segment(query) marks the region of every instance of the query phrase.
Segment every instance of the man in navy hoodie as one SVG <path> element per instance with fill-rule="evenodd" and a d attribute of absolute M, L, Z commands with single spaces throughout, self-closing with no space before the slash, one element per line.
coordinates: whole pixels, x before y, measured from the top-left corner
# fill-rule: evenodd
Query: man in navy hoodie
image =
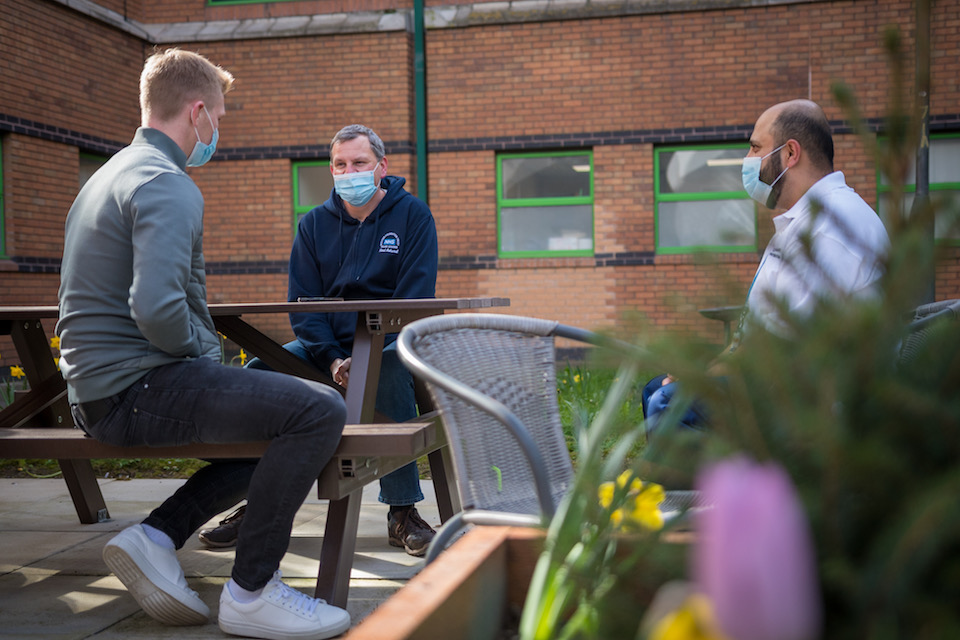
<path fill-rule="evenodd" d="M 334 189 L 329 199 L 302 217 L 290 257 L 288 298 L 329 297 L 348 299 L 405 298 L 434 298 L 438 259 L 437 236 L 433 217 L 427 205 L 404 189 L 405 178 L 387 175 L 388 163 L 383 142 L 375 132 L 362 125 L 348 125 L 335 135 L 330 145 Z M 352 313 L 291 313 L 291 325 L 297 339 L 284 347 L 331 376 L 335 383 L 348 386 L 356 315 Z M 436 532 L 419 516 L 414 504 L 423 499 L 416 462 L 381 478 L 380 501 L 390 505 L 388 520 L 388 542 L 415 556 L 423 556 Z M 398 422 L 417 417 L 412 377 L 396 355 L 396 334 L 386 336 L 375 409 Z M 206 546 L 231 546 L 244 511 L 223 521 L 219 527 L 199 533 Z M 263 369 L 263 363 L 255 360 L 249 366 Z"/>

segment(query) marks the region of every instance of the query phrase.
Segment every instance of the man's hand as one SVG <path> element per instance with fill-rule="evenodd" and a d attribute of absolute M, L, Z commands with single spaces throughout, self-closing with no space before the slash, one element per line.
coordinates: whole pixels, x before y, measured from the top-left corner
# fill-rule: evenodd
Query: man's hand
<path fill-rule="evenodd" d="M 336 358 L 330 368 L 334 382 L 340 385 L 344 388 L 347 388 L 349 379 L 349 372 L 352 360 L 352 356 L 345 359 Z"/>

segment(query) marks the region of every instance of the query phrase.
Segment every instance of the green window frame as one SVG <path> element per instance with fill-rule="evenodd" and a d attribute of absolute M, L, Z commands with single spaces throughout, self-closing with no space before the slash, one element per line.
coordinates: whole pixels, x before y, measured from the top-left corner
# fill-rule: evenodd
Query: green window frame
<path fill-rule="evenodd" d="M 301 218 L 312 209 L 321 204 L 327 200 L 333 187 L 333 179 L 329 169 L 329 160 L 311 160 L 307 161 L 293 161 L 291 167 L 292 172 L 293 232 L 295 236 Z"/>
<path fill-rule="evenodd" d="M 657 254 L 685 254 L 705 252 L 756 253 L 758 243 L 757 206 L 744 190 L 740 178 L 742 162 L 749 150 L 745 143 L 662 146 L 655 149 L 654 166 L 655 249 Z"/>
<path fill-rule="evenodd" d="M 497 154 L 496 162 L 498 256 L 505 258 L 541 258 L 594 256 L 594 167 L 592 150 L 512 153 Z"/>
<path fill-rule="evenodd" d="M 944 196 L 953 193 L 954 203 L 960 202 L 960 132 L 930 134 L 930 145 L 930 172 L 929 193 L 932 198 L 937 194 Z M 940 215 L 935 222 L 935 243 L 944 246 L 960 246 L 960 228 L 954 228 L 952 234 L 947 227 L 949 223 L 945 215 Z M 903 213 L 909 213 L 916 190 L 916 180 L 915 158 L 912 158 L 904 189 Z M 887 221 L 888 214 L 886 210 L 885 201 L 890 191 L 890 187 L 878 166 L 877 171 L 877 208 L 882 220 Z M 879 143 L 884 144 L 885 140 L 881 138 Z M 947 213 L 942 208 L 939 213 Z"/>

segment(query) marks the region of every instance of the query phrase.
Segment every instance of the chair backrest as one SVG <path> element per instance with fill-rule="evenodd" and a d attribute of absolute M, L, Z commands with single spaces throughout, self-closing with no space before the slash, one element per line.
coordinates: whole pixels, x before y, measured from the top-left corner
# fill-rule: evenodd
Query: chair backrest
<path fill-rule="evenodd" d="M 907 327 L 907 331 L 901 345 L 898 361 L 899 366 L 905 366 L 915 360 L 925 347 L 929 335 L 934 325 L 939 322 L 945 320 L 956 322 L 960 319 L 960 299 L 949 299 L 921 305 L 915 309 L 911 320 Z"/>
<path fill-rule="evenodd" d="M 560 335 L 589 343 L 592 333 L 544 320 L 497 314 L 452 314 L 419 320 L 402 329 L 398 342 L 398 355 L 414 375 L 424 380 L 440 412 L 453 455 L 462 508 L 542 515 L 550 518 L 573 478 L 573 470 L 558 411 L 554 336 Z"/>

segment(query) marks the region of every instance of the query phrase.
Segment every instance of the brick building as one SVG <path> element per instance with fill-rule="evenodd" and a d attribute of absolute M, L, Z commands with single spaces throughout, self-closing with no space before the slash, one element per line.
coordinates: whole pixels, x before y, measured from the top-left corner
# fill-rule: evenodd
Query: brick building
<path fill-rule="evenodd" d="M 739 167 L 754 120 L 765 107 L 783 100 L 807 96 L 823 105 L 835 128 L 838 168 L 871 205 L 882 200 L 883 182 L 829 94 L 832 81 L 843 80 L 855 90 L 869 124 L 881 136 L 890 69 L 880 41 L 888 24 L 901 28 L 909 84 L 914 70 L 915 13 L 913 0 L 532 0 L 505 2 L 426 1 L 422 14 L 411 0 L 164 0 L 0 0 L 0 300 L 4 304 L 55 304 L 65 215 L 82 181 L 108 156 L 129 142 L 139 122 L 137 87 L 140 68 L 154 46 L 178 46 L 198 51 L 233 72 L 239 82 L 227 99 L 218 152 L 210 164 L 191 173 L 206 197 L 206 252 L 210 302 L 279 300 L 286 296 L 286 262 L 297 217 L 329 194 L 328 140 L 341 126 L 358 121 L 375 128 L 387 144 L 391 174 L 407 176 L 409 190 L 428 200 L 436 218 L 440 243 L 439 295 L 492 295 L 512 298 L 509 312 L 557 319 L 591 328 L 614 325 L 637 313 L 654 325 L 720 336 L 720 325 L 698 316 L 696 308 L 740 302 L 772 225 L 739 188 Z M 931 31 L 931 188 L 960 191 L 960 187 L 960 0 L 934 0 Z M 960 250 L 946 237 L 937 278 L 937 297 L 960 297 Z M 284 318 L 274 318 L 261 326 L 280 339 L 291 333 Z M 14 364 L 12 346 L 0 339 L 0 365 Z M 425 121 L 417 109 L 418 87 L 425 87 Z"/>

